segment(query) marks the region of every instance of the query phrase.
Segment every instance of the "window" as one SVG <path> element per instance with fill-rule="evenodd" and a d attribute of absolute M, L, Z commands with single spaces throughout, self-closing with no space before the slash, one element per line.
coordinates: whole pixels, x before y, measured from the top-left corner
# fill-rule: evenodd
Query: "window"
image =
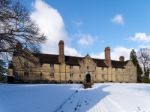
<path fill-rule="evenodd" d="M 103 70 L 104 70 L 104 67 L 100 68 Z"/>
<path fill-rule="evenodd" d="M 44 64 L 40 63 L 40 67 L 42 67 L 42 65 Z"/>
<path fill-rule="evenodd" d="M 50 64 L 50 68 L 54 69 L 54 64 Z"/>
<path fill-rule="evenodd" d="M 71 79 L 73 77 L 73 73 L 71 73 L 70 75 Z"/>
<path fill-rule="evenodd" d="M 18 73 L 13 71 L 13 75 L 17 77 L 18 75 Z"/>
<path fill-rule="evenodd" d="M 24 75 L 25 77 L 29 77 L 29 72 L 26 72 L 25 70 Z"/>
<path fill-rule="evenodd" d="M 102 79 L 104 80 L 105 79 L 105 75 L 103 73 L 102 75 Z"/>
<path fill-rule="evenodd" d="M 87 66 L 87 69 L 89 69 L 89 66 Z"/>
<path fill-rule="evenodd" d="M 40 74 L 40 77 L 42 77 L 43 73 L 42 75 L 42 71 Z"/>
<path fill-rule="evenodd" d="M 50 77 L 53 78 L 54 78 L 54 73 L 50 73 Z"/>
<path fill-rule="evenodd" d="M 81 75 L 79 75 L 79 78 L 81 78 Z"/>

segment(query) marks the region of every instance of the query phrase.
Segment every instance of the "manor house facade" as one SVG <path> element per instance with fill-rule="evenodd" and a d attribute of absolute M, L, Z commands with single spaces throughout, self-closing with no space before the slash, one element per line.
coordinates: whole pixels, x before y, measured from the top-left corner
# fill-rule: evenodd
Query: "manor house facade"
<path fill-rule="evenodd" d="M 125 61 L 123 56 L 120 56 L 119 61 L 113 60 L 111 60 L 110 52 L 110 48 L 106 47 L 104 51 L 105 57 L 105 59 L 97 59 L 93 58 L 88 55 L 84 57 L 65 56 L 64 51 L 64 41 L 61 40 L 58 45 L 59 49 L 59 54 L 57 55 L 50 54 L 34 53 L 30 53 L 29 51 L 25 51 L 24 53 L 18 51 L 22 50 L 22 47 L 17 47 L 17 51 L 15 51 L 13 57 L 12 62 L 9 67 L 9 75 L 12 75 L 23 81 L 42 81 L 46 80 L 50 82 L 54 82 L 65 83 L 69 82 L 78 83 L 83 82 L 81 83 L 88 82 L 118 82 L 137 82 L 137 77 L 136 68 L 130 60 L 126 61 Z"/>

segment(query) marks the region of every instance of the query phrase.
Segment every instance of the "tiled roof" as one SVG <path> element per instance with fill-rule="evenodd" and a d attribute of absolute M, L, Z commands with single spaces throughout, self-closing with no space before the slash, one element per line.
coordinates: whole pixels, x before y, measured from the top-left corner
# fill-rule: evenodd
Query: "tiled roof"
<path fill-rule="evenodd" d="M 36 53 L 38 54 L 32 54 L 37 57 L 38 57 L 41 64 L 43 63 L 54 64 L 59 64 L 58 59 L 58 55 L 46 54 Z"/>
<path fill-rule="evenodd" d="M 77 57 L 69 56 L 65 56 L 65 63 L 68 65 L 79 65 L 79 62 L 84 58 L 82 57 Z"/>
<path fill-rule="evenodd" d="M 104 59 L 94 59 L 93 57 L 93 61 L 97 64 L 98 67 L 109 67 L 105 64 Z"/>
<path fill-rule="evenodd" d="M 45 54 L 37 53 L 39 54 L 34 54 L 35 56 L 39 58 L 40 63 L 57 64 L 59 64 L 58 59 L 58 55 L 49 54 Z M 68 65 L 76 65 L 78 66 L 80 61 L 85 57 L 79 57 L 69 56 L 65 56 L 65 63 Z M 124 62 L 112 60 L 111 63 L 113 68 L 124 68 L 124 67 L 127 63 L 129 61 L 124 61 Z M 104 59 L 98 59 L 92 58 L 95 63 L 96 63 L 98 67 L 107 67 L 107 66 L 104 61 Z"/>
<path fill-rule="evenodd" d="M 124 68 L 124 67 L 127 63 L 129 61 L 124 61 L 124 62 L 112 60 L 111 63 L 113 68 Z"/>

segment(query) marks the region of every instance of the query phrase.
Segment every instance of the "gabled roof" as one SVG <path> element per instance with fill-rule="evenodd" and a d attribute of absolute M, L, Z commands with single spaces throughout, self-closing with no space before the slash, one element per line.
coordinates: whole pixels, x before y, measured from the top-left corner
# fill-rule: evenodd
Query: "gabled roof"
<path fill-rule="evenodd" d="M 52 64 L 59 64 L 58 59 L 58 55 L 49 54 L 45 54 L 37 53 L 32 55 L 37 56 L 35 57 L 39 58 L 39 60 L 41 64 L 45 63 Z M 74 66 L 73 65 L 79 66 L 79 63 L 84 57 L 67 56 L 65 56 L 65 63 L 68 65 Z M 124 61 L 124 62 L 112 60 L 111 63 L 113 68 L 124 68 L 124 67 L 127 63 L 129 61 Z M 98 59 L 92 58 L 95 63 L 96 63 L 98 67 L 109 67 L 105 64 L 105 60 L 103 59 Z"/>

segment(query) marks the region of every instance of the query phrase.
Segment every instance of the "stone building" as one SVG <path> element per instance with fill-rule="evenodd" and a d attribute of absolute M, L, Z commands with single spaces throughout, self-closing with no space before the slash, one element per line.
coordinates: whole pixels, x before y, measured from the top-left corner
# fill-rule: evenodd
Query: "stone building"
<path fill-rule="evenodd" d="M 135 82 L 137 81 L 137 77 L 136 68 L 130 60 L 126 61 L 125 61 L 123 56 L 120 56 L 119 61 L 113 60 L 111 60 L 110 52 L 110 48 L 106 47 L 104 51 L 105 53 L 105 59 L 97 59 L 93 58 L 88 55 L 84 57 L 65 56 L 64 51 L 64 41 L 61 40 L 58 45 L 59 49 L 59 54 L 57 55 L 49 54 L 35 53 L 31 53 L 28 51 L 21 48 L 23 47 L 18 47 L 13 56 L 12 62 L 9 68 L 9 75 L 13 75 L 17 78 L 24 81 L 44 81 L 55 82 L 64 83 L 71 82 L 75 83 L 86 82 Z M 18 51 L 24 50 L 24 53 Z"/>

